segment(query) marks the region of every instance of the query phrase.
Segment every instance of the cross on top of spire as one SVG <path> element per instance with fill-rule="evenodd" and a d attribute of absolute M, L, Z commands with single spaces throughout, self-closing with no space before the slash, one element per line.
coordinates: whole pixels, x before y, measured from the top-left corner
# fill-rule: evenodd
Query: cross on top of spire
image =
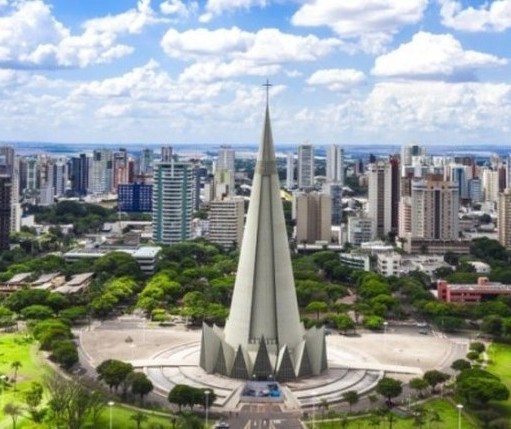
<path fill-rule="evenodd" d="M 271 86 L 273 86 L 270 82 L 269 84 L 269 80 L 267 79 L 265 84 L 261 85 L 265 87 L 266 87 L 266 103 L 268 106 L 269 102 L 269 90 Z"/>

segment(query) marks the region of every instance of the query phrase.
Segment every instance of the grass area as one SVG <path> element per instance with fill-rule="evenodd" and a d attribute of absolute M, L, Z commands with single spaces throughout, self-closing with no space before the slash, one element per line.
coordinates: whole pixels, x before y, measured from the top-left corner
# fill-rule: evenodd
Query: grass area
<path fill-rule="evenodd" d="M 423 408 L 427 411 L 424 421 L 423 427 L 432 429 L 441 428 L 458 428 L 458 410 L 453 404 L 446 400 L 436 399 L 423 404 Z M 382 417 L 378 424 L 369 417 L 350 420 L 346 428 L 361 429 L 373 429 L 376 427 L 388 427 L 389 424 L 387 419 Z M 405 419 L 396 416 L 392 427 L 395 429 L 414 429 L 419 427 L 414 418 L 409 418 Z M 315 428 L 322 429 L 338 429 L 342 427 L 338 418 L 334 421 L 317 423 Z M 475 429 L 478 427 L 462 415 L 462 429 Z M 436 422 L 431 419 L 432 411 L 437 412 L 441 420 Z M 310 429 L 312 426 L 311 422 L 307 422 Z"/>
<path fill-rule="evenodd" d="M 8 334 L 0 334 L 0 374 L 6 375 L 9 379 L 10 386 L 3 390 L 0 399 L 0 423 L 3 423 L 5 417 L 3 414 L 3 405 L 10 402 L 22 403 L 24 391 L 28 389 L 32 381 L 42 381 L 44 375 L 48 373 L 49 369 L 41 360 L 38 356 L 38 345 L 32 338 L 22 333 L 10 333 Z M 16 391 L 14 391 L 13 384 L 14 370 L 11 366 L 14 361 L 18 361 L 22 364 L 18 371 L 17 376 Z"/>
<path fill-rule="evenodd" d="M 136 414 L 136 411 L 118 406 L 112 406 L 112 429 L 135 429 L 136 425 L 135 421 L 131 419 L 132 415 Z M 165 428 L 171 427 L 169 418 L 153 415 L 149 412 L 146 414 L 149 420 L 142 422 L 142 427 L 147 428 L 151 424 L 157 424 L 161 425 Z M 20 429 L 48 429 L 53 427 L 50 423 L 36 424 L 27 419 L 17 426 Z M 106 406 L 95 428 L 109 428 L 110 414 L 110 410 Z M 92 425 L 89 425 L 88 428 L 93 429 Z"/>
<path fill-rule="evenodd" d="M 511 392 L 511 345 L 499 343 L 492 343 L 488 350 L 488 354 L 490 361 L 487 368 L 490 372 L 499 377 Z M 496 406 L 506 417 L 511 417 L 511 396 L 507 401 L 503 401 L 496 404 Z"/>

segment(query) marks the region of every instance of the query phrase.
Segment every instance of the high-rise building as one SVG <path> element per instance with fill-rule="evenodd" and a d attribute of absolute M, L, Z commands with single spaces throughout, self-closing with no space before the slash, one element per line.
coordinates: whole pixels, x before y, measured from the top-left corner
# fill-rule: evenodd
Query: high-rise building
<path fill-rule="evenodd" d="M 458 213 L 459 209 L 459 191 L 457 182 L 445 181 L 441 175 L 431 175 L 422 180 L 417 180 L 412 183 L 412 206 L 411 227 L 412 237 L 437 240 L 457 240 L 459 237 Z"/>
<path fill-rule="evenodd" d="M 12 177 L 14 168 L 15 155 L 15 151 L 13 147 L 7 146 L 0 146 L 0 174 L 4 174 L 8 175 Z"/>
<path fill-rule="evenodd" d="M 120 184 L 125 184 L 129 183 L 128 176 L 129 176 L 128 165 L 128 153 L 126 149 L 121 148 L 113 154 L 113 158 L 112 175 L 113 173 L 112 190 L 113 192 L 117 192 L 117 189 Z"/>
<path fill-rule="evenodd" d="M 316 192 L 299 194 L 296 198 L 296 241 L 299 245 L 303 243 L 312 244 L 321 241 L 329 243 L 331 240 L 331 212 L 332 200 L 328 194 Z"/>
<path fill-rule="evenodd" d="M 139 166 L 138 173 L 140 176 L 153 175 L 154 161 L 153 150 L 146 148 L 141 151 L 138 164 Z"/>
<path fill-rule="evenodd" d="M 286 189 L 290 190 L 294 188 L 295 184 L 294 177 L 295 163 L 294 154 L 292 153 L 288 153 L 286 157 Z"/>
<path fill-rule="evenodd" d="M 244 209 L 244 198 L 233 198 L 210 202 L 209 221 L 209 240 L 221 246 L 225 249 L 238 248 L 241 244 L 243 235 Z"/>
<path fill-rule="evenodd" d="M 89 173 L 89 160 L 86 154 L 82 153 L 77 157 L 73 157 L 71 160 L 71 188 L 74 193 L 81 196 L 86 195 L 88 187 Z"/>
<path fill-rule="evenodd" d="M 161 162 L 170 162 L 172 161 L 173 153 L 173 147 L 171 146 L 162 146 L 161 149 Z"/>
<path fill-rule="evenodd" d="M 224 330 L 216 326 L 203 325 L 200 358 L 200 365 L 207 373 L 218 373 L 232 378 L 251 379 L 274 379 L 282 381 L 319 374 L 327 368 L 325 336 L 322 328 L 315 328 L 305 331 L 299 313 L 280 191 L 280 183 L 277 170 L 270 124 L 269 111 L 267 106 L 262 139 L 257 159 L 245 231 L 241 248 L 237 273 L 229 315 Z"/>
<path fill-rule="evenodd" d="M 325 183 L 323 186 L 323 192 L 329 196 L 331 200 L 331 225 L 341 225 L 342 221 L 343 209 L 342 203 L 343 191 L 343 186 L 339 183 L 331 182 L 333 183 Z"/>
<path fill-rule="evenodd" d="M 407 166 L 413 166 L 413 158 L 416 157 L 426 156 L 426 151 L 425 147 L 417 145 L 403 145 L 401 152 L 401 160 L 402 176 L 406 175 L 405 171 Z"/>
<path fill-rule="evenodd" d="M 511 188 L 506 188 L 503 193 L 499 193 L 498 214 L 498 239 L 501 245 L 507 248 L 507 249 L 511 249 Z"/>
<path fill-rule="evenodd" d="M 191 238 L 191 227 L 194 199 L 194 172 L 191 164 L 173 161 L 166 163 L 156 163 L 155 168 L 153 191 L 153 240 L 159 243 L 171 245 L 187 240 Z"/>
<path fill-rule="evenodd" d="M 94 150 L 89 165 L 89 170 L 88 193 L 95 194 L 100 194 L 112 192 L 113 178 L 113 166 L 112 151 L 105 149 Z"/>
<path fill-rule="evenodd" d="M 478 203 L 482 201 L 483 201 L 483 199 L 481 179 L 474 177 L 468 181 L 468 185 L 469 197 L 472 203 Z"/>
<path fill-rule="evenodd" d="M 334 182 L 339 184 L 344 185 L 344 149 L 337 145 L 331 145 L 327 147 L 326 170 L 326 178 L 327 182 Z"/>
<path fill-rule="evenodd" d="M 215 166 L 215 186 L 222 186 L 223 184 L 227 196 L 231 196 L 235 194 L 235 151 L 230 147 L 232 146 L 222 145 L 219 150 Z"/>
<path fill-rule="evenodd" d="M 58 159 L 52 164 L 53 170 L 52 185 L 54 189 L 54 195 L 58 197 L 64 195 L 67 188 L 68 176 L 68 164 L 62 159 Z"/>
<path fill-rule="evenodd" d="M 374 238 L 374 220 L 370 218 L 366 217 L 361 217 L 349 216 L 348 221 L 347 230 L 348 242 L 354 245 L 359 245 L 365 242 L 371 242 Z"/>
<path fill-rule="evenodd" d="M 153 185 L 149 185 L 137 183 L 132 183 L 128 184 L 120 184 L 117 191 L 118 195 L 118 205 L 119 211 L 126 212 L 152 212 L 153 190 Z"/>
<path fill-rule="evenodd" d="M 484 201 L 493 202 L 497 202 L 499 197 L 499 174 L 498 170 L 494 170 L 489 168 L 484 168 L 482 171 L 482 181 L 483 193 Z"/>
<path fill-rule="evenodd" d="M 311 189 L 314 185 L 314 150 L 312 144 L 303 144 L 298 147 L 297 174 L 298 189 Z"/>
<path fill-rule="evenodd" d="M 9 237 L 11 229 L 11 206 L 12 184 L 11 178 L 9 174 L 0 175 L 0 251 L 9 250 Z"/>
<path fill-rule="evenodd" d="M 399 212 L 400 190 L 401 181 L 400 168 L 400 163 L 399 158 L 395 157 L 391 157 L 389 161 L 391 172 L 391 231 L 397 234 L 399 230 Z"/>
<path fill-rule="evenodd" d="M 392 231 L 392 216 L 393 212 L 392 199 L 392 171 L 391 164 L 387 161 L 381 160 L 368 165 L 368 217 L 374 220 L 374 228 L 375 226 L 374 236 L 382 238 Z"/>

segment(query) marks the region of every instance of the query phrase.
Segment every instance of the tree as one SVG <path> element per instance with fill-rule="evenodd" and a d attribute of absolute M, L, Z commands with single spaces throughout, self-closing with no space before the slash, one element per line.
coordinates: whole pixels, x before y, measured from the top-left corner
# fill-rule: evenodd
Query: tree
<path fill-rule="evenodd" d="M 7 403 L 4 407 L 3 411 L 5 414 L 10 416 L 12 421 L 12 429 L 16 429 L 17 425 L 18 418 L 22 415 L 22 409 L 18 404 L 12 403 Z"/>
<path fill-rule="evenodd" d="M 449 374 L 447 374 L 437 370 L 429 370 L 424 373 L 423 378 L 428 384 L 431 388 L 433 394 L 435 391 L 435 389 L 437 385 L 443 383 L 448 380 L 450 378 Z"/>
<path fill-rule="evenodd" d="M 27 406 L 32 419 L 36 423 L 41 422 L 43 415 L 38 409 L 38 408 L 42 401 L 43 395 L 44 390 L 42 385 L 38 382 L 32 382 L 29 390 L 25 392 L 24 399 Z"/>
<path fill-rule="evenodd" d="M 471 367 L 471 363 L 468 361 L 464 359 L 456 359 L 451 365 L 451 369 L 460 372 L 464 370 L 472 368 Z"/>
<path fill-rule="evenodd" d="M 134 372 L 128 375 L 128 382 L 131 387 L 131 392 L 135 395 L 139 395 L 142 402 L 143 402 L 144 396 L 151 392 L 154 388 L 153 384 L 147 377 L 145 373 L 138 372 Z"/>
<path fill-rule="evenodd" d="M 69 325 L 60 319 L 48 319 L 39 322 L 31 329 L 35 339 L 39 341 L 42 350 L 50 350 L 53 342 L 59 340 L 63 340 L 72 338 L 71 330 Z"/>
<path fill-rule="evenodd" d="M 368 316 L 364 318 L 364 325 L 367 329 L 374 330 L 382 330 L 384 326 L 384 320 L 382 317 L 378 316 Z"/>
<path fill-rule="evenodd" d="M 306 306 L 305 311 L 308 313 L 316 313 L 316 321 L 319 322 L 319 319 L 320 313 L 325 312 L 328 310 L 328 305 L 324 302 L 316 301 L 312 301 Z"/>
<path fill-rule="evenodd" d="M 191 387 L 187 385 L 177 384 L 170 391 L 168 395 L 168 402 L 178 405 L 179 411 L 181 411 L 182 407 L 188 405 L 191 401 L 192 396 L 192 392 Z"/>
<path fill-rule="evenodd" d="M 17 377 L 19 368 L 23 367 L 22 366 L 22 364 L 20 361 L 16 360 L 11 363 L 11 368 L 14 369 L 13 382 L 14 391 L 16 391 Z"/>
<path fill-rule="evenodd" d="M 63 368 L 69 369 L 79 361 L 79 357 L 78 353 L 77 348 L 74 342 L 70 340 L 62 340 L 58 341 L 54 341 L 52 345 L 52 356 L 55 361 L 62 365 Z"/>
<path fill-rule="evenodd" d="M 53 310 L 49 307 L 45 305 L 33 305 L 26 307 L 21 310 L 21 316 L 25 319 L 33 319 L 42 320 L 52 318 L 54 314 Z"/>
<path fill-rule="evenodd" d="M 130 420 L 133 420 L 136 424 L 137 429 L 141 429 L 142 425 L 142 423 L 147 421 L 148 420 L 148 416 L 143 412 L 140 412 L 140 411 L 135 414 L 133 414 L 130 416 Z"/>
<path fill-rule="evenodd" d="M 429 385 L 427 381 L 422 378 L 414 378 L 410 380 L 409 385 L 410 387 L 418 392 L 419 397 L 422 397 L 422 393 L 424 389 L 426 389 Z"/>
<path fill-rule="evenodd" d="M 509 397 L 509 389 L 499 380 L 490 378 L 474 377 L 469 377 L 458 381 L 456 388 L 458 393 L 469 403 L 476 404 L 485 404 L 492 400 L 499 401 L 507 400 Z"/>
<path fill-rule="evenodd" d="M 345 314 L 339 314 L 339 315 L 335 317 L 335 320 L 336 328 L 343 332 L 345 334 L 346 334 L 348 330 L 353 330 L 355 327 L 355 323 L 351 317 L 349 315 Z"/>
<path fill-rule="evenodd" d="M 383 377 L 378 383 L 376 387 L 376 392 L 382 396 L 385 397 L 389 406 L 391 405 L 392 398 L 399 396 L 402 392 L 402 382 L 398 380 L 388 377 Z"/>
<path fill-rule="evenodd" d="M 474 342 L 470 343 L 470 350 L 477 352 L 479 354 L 484 352 L 485 350 L 485 346 L 483 343 L 479 342 Z"/>
<path fill-rule="evenodd" d="M 133 372 L 133 367 L 131 364 L 127 363 L 117 360 L 109 359 L 102 362 L 96 369 L 98 375 L 98 379 L 104 381 L 108 385 L 110 389 L 114 388 L 116 391 L 120 385 L 126 382 L 129 374 Z"/>
<path fill-rule="evenodd" d="M 342 396 L 344 401 L 346 401 L 349 405 L 349 412 L 350 414 L 352 410 L 352 406 L 359 402 L 359 395 L 357 391 L 351 390 L 351 391 L 344 392 Z"/>

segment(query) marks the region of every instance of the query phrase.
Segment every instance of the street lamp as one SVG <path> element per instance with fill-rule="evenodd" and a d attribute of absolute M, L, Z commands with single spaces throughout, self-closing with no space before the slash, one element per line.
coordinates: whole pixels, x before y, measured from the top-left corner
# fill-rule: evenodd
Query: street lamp
<path fill-rule="evenodd" d="M 463 407 L 463 405 L 461 404 L 457 404 L 458 414 L 458 429 L 461 429 L 461 414 Z"/>
<path fill-rule="evenodd" d="M 5 386 L 6 381 L 8 377 L 6 376 L 8 375 L 2 374 L 4 375 L 0 375 L 0 384 L 1 388 L 0 393 L 0 412 L 2 411 L 3 407 L 3 397 Z"/>
<path fill-rule="evenodd" d="M 114 404 L 113 400 L 108 402 L 109 410 L 109 429 L 112 429 L 112 408 Z"/>
<path fill-rule="evenodd" d="M 209 400 L 210 390 L 206 390 L 204 391 L 205 397 L 205 425 L 206 429 L 208 428 L 208 414 Z"/>
<path fill-rule="evenodd" d="M 316 392 L 312 392 L 313 397 L 312 408 L 312 429 L 314 429 L 316 428 L 315 415 L 315 403 L 314 401 L 316 397 Z"/>

